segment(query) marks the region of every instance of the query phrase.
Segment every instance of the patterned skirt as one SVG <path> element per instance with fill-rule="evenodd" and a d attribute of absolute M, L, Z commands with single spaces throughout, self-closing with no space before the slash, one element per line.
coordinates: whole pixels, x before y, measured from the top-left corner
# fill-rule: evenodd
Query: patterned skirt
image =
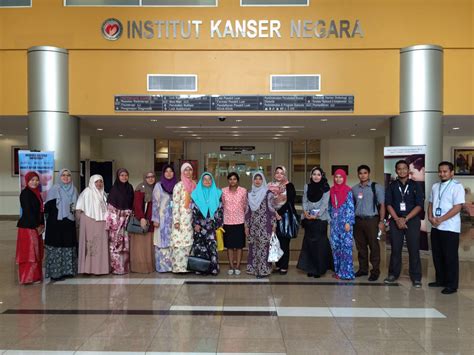
<path fill-rule="evenodd" d="M 46 263 L 45 261 L 46 272 L 45 277 L 58 278 L 69 276 L 67 277 L 75 276 L 77 273 L 78 264 L 77 257 L 77 247 L 71 247 L 68 248 L 64 247 L 54 247 L 46 245 Z"/>

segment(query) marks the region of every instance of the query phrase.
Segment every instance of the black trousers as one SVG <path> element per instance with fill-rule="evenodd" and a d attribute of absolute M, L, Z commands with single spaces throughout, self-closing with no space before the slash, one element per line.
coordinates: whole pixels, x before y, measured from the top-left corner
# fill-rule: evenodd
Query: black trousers
<path fill-rule="evenodd" d="M 280 243 L 280 246 L 284 253 L 280 260 L 276 263 L 276 266 L 281 269 L 287 270 L 288 268 L 290 257 L 290 243 L 291 239 L 280 235 L 277 227 L 277 236 Z"/>
<path fill-rule="evenodd" d="M 437 282 L 445 287 L 456 289 L 458 288 L 459 272 L 459 259 L 458 255 L 459 241 L 459 233 L 448 231 L 442 231 L 432 227 L 431 234 L 432 255 L 436 274 L 436 282 Z"/>
<path fill-rule="evenodd" d="M 402 264 L 402 251 L 404 239 L 406 238 L 407 245 L 409 256 L 409 274 L 412 281 L 421 281 L 422 275 L 421 263 L 419 250 L 420 246 L 420 227 L 421 223 L 419 217 L 415 217 L 408 221 L 407 224 L 408 229 L 398 229 L 395 220 L 390 220 L 390 228 L 391 252 L 389 268 L 389 275 L 393 275 L 396 279 L 400 276 Z"/>

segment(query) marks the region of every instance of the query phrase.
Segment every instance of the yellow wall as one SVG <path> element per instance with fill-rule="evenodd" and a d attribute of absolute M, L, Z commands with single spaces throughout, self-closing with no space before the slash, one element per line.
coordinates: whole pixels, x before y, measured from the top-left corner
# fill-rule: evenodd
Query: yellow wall
<path fill-rule="evenodd" d="M 311 7 L 241 8 L 238 0 L 220 0 L 218 8 L 168 8 L 62 7 L 62 0 L 36 0 L 30 9 L 0 9 L 0 115 L 26 115 L 27 109 L 26 48 L 38 45 L 50 45 L 70 49 L 70 113 L 77 115 L 113 115 L 113 94 L 146 94 L 146 73 L 190 73 L 199 75 L 199 94 L 269 94 L 269 74 L 318 73 L 322 75 L 322 94 L 355 94 L 355 115 L 393 115 L 398 113 L 399 48 L 415 44 L 437 44 L 445 47 L 445 115 L 473 115 L 474 49 L 473 0 L 413 0 L 355 1 L 311 0 Z M 102 21 L 111 17 L 119 18 L 125 26 L 127 20 L 164 19 L 203 20 L 200 39 L 150 39 L 129 40 L 124 36 L 116 42 L 107 41 L 99 34 Z M 279 19 L 282 24 L 282 38 L 264 39 L 210 39 L 208 22 L 212 19 L 253 19 Z M 343 39 L 289 38 L 290 19 L 326 20 L 359 19 L 365 34 L 364 38 Z"/>

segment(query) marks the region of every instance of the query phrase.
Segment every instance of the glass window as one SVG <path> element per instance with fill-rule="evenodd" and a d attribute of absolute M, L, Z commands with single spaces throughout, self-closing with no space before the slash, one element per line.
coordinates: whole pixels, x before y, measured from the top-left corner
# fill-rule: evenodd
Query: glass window
<path fill-rule="evenodd" d="M 197 7 L 201 6 L 206 7 L 216 7 L 218 0 L 142 0 L 142 6 L 161 6 L 176 7 L 180 6 L 189 7 Z"/>
<path fill-rule="evenodd" d="M 32 0 L 0 0 L 0 7 L 31 7 L 32 5 Z"/>
<path fill-rule="evenodd" d="M 64 5 L 67 6 L 155 6 L 178 7 L 216 7 L 218 0 L 64 0 Z M 10 1 L 8 0 L 0 0 L 0 1 Z"/>
<path fill-rule="evenodd" d="M 157 139 L 155 142 L 155 170 L 158 180 L 161 176 L 161 173 L 164 165 L 170 163 L 174 168 L 178 177 L 179 175 L 179 166 L 180 162 L 184 157 L 184 142 L 181 140 L 172 140 Z"/>
<path fill-rule="evenodd" d="M 309 6 L 309 0 L 241 0 L 241 6 Z"/>
<path fill-rule="evenodd" d="M 301 140 L 292 142 L 291 167 L 292 174 L 291 179 L 297 190 L 297 202 L 302 197 L 304 185 L 309 182 L 309 175 L 313 167 L 320 166 L 320 140 Z"/>
<path fill-rule="evenodd" d="M 140 0 L 65 0 L 64 5 L 67 6 L 139 6 L 140 4 Z"/>

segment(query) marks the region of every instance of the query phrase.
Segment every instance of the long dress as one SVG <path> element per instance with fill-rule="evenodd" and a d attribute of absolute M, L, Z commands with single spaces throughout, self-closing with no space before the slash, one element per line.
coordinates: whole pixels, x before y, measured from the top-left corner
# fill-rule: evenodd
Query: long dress
<path fill-rule="evenodd" d="M 337 208 L 333 207 L 331 203 L 329 206 L 329 210 L 331 219 L 330 228 L 330 240 L 333 254 L 334 264 L 334 270 L 337 278 L 348 280 L 354 279 L 353 260 L 352 255 L 353 233 L 353 226 L 355 222 L 355 211 L 352 191 L 349 191 L 345 202 Z M 346 232 L 344 227 L 346 223 L 350 224 L 351 228 L 349 232 Z"/>
<path fill-rule="evenodd" d="M 109 241 L 109 251 L 111 271 L 114 274 L 124 274 L 129 273 L 130 269 L 129 260 L 130 254 L 129 237 L 126 228 L 129 218 L 132 212 L 131 210 L 120 210 L 109 204 L 107 205 L 106 222 L 106 230 L 108 231 Z"/>
<path fill-rule="evenodd" d="M 45 245 L 46 253 L 45 268 L 46 270 L 45 277 L 58 278 L 69 276 L 73 276 L 77 274 L 77 238 L 75 221 L 65 218 L 58 220 L 58 216 L 57 199 L 52 199 L 45 204 L 45 213 L 47 216 L 46 222 Z"/>
<path fill-rule="evenodd" d="M 246 213 L 246 224 L 249 228 L 248 245 L 248 254 L 247 273 L 258 276 L 266 276 L 271 274 L 272 270 L 272 264 L 268 262 L 268 258 L 273 226 L 276 223 L 275 210 L 272 205 L 273 195 L 269 190 L 266 196 L 262 201 L 259 207 L 256 211 L 252 211 L 248 206 Z"/>
<path fill-rule="evenodd" d="M 41 211 L 41 203 L 32 191 L 25 187 L 20 194 L 20 201 L 22 212 L 21 216 L 17 224 L 18 229 L 16 253 L 16 262 L 19 266 L 19 284 L 27 284 L 35 282 L 42 281 L 43 277 L 42 271 L 43 249 L 43 240 L 36 228 L 44 224 L 44 217 Z"/>
<path fill-rule="evenodd" d="M 167 193 L 162 187 L 160 183 L 156 183 L 153 193 L 153 206 L 152 221 L 159 223 L 159 227 L 154 229 L 153 243 L 155 247 L 155 267 L 157 272 L 168 272 L 172 271 L 172 264 L 170 242 L 173 224 L 172 195 Z"/>
<path fill-rule="evenodd" d="M 81 213 L 79 219 L 80 223 L 79 242 L 79 255 L 78 272 L 86 274 L 101 275 L 108 274 L 110 270 L 109 257 L 108 238 L 106 230 L 106 221 L 96 221 L 95 219 L 88 217 L 85 213 Z"/>
<path fill-rule="evenodd" d="M 147 233 L 141 234 L 129 233 L 130 241 L 130 266 L 131 272 L 140 273 L 150 273 L 155 270 L 154 265 L 153 231 L 153 226 L 151 221 L 152 211 L 152 201 L 145 204 L 144 200 L 145 196 L 145 192 L 135 191 L 134 196 L 134 214 L 137 219 L 140 220 L 144 218 L 148 221 L 149 229 Z"/>
<path fill-rule="evenodd" d="M 173 218 L 173 225 L 170 244 L 171 248 L 172 262 L 172 272 L 177 273 L 181 273 L 188 272 L 187 267 L 188 258 L 193 242 L 192 210 L 191 205 L 191 199 L 190 194 L 186 191 L 182 182 L 178 182 L 173 189 L 173 202 L 172 206 Z M 179 223 L 179 230 L 174 227 L 175 223 Z"/>
<path fill-rule="evenodd" d="M 307 195 L 308 185 L 305 184 L 303 198 L 303 211 L 310 211 L 314 209 L 319 210 L 317 219 L 312 220 L 308 219 L 304 219 L 304 237 L 299 259 L 297 264 L 297 268 L 315 276 L 320 276 L 325 274 L 328 269 L 332 268 L 332 259 L 331 250 L 327 234 L 329 217 L 328 206 L 330 195 L 329 191 L 323 194 L 322 198 L 316 202 L 312 202 L 308 200 Z"/>
<path fill-rule="evenodd" d="M 219 272 L 218 255 L 216 237 L 216 230 L 223 225 L 223 209 L 221 201 L 218 208 L 214 214 L 212 219 L 208 213 L 208 217 L 204 217 L 197 205 L 193 203 L 192 211 L 193 219 L 193 226 L 199 225 L 201 227 L 199 232 L 194 231 L 191 255 L 210 260 L 210 265 L 208 273 L 216 276 Z"/>

